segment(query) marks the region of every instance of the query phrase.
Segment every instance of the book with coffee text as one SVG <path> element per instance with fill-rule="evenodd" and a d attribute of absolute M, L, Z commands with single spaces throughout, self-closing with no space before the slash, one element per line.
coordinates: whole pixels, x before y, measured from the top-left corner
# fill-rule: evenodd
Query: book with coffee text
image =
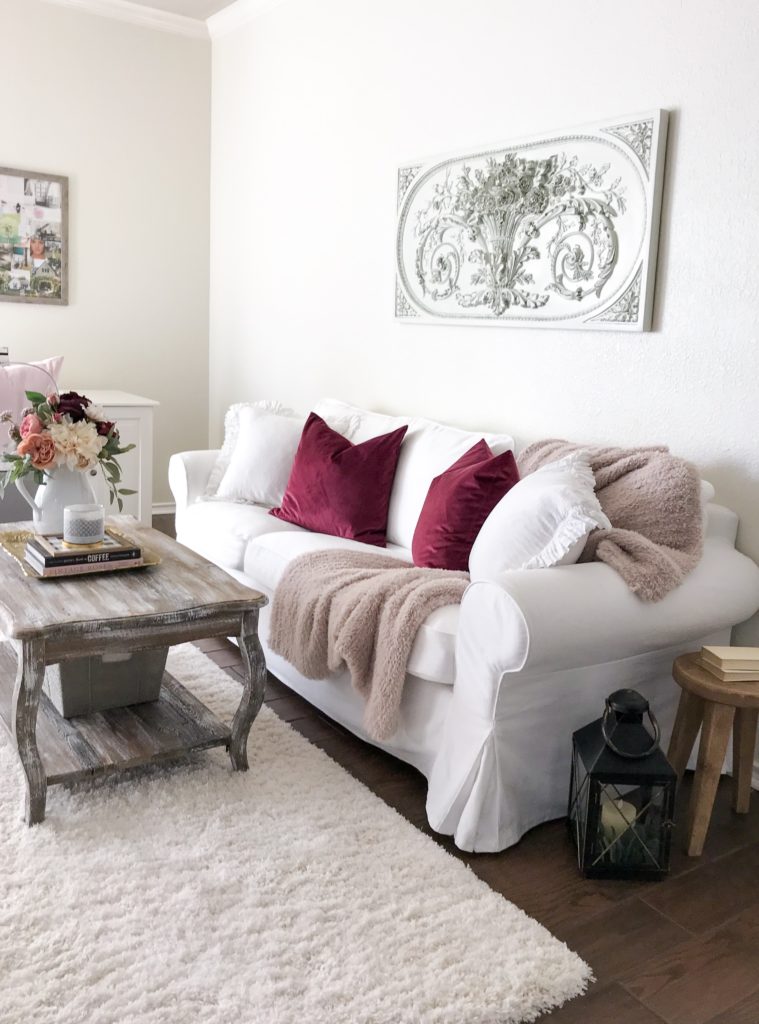
<path fill-rule="evenodd" d="M 139 559 L 142 554 L 140 546 L 130 543 L 125 543 L 120 539 L 107 534 L 105 540 L 100 544 L 83 547 L 73 546 L 64 546 L 61 537 L 37 536 L 29 538 L 26 547 L 27 557 L 33 556 L 41 561 L 47 567 L 73 565 L 89 565 L 104 562 Z"/>
<path fill-rule="evenodd" d="M 88 562 L 77 564 L 57 565 L 47 566 L 39 559 L 27 553 L 26 558 L 28 565 L 37 572 L 40 577 L 45 578 L 74 576 L 95 573 L 112 572 L 125 569 L 137 568 L 144 564 L 142 557 L 110 561 Z"/>

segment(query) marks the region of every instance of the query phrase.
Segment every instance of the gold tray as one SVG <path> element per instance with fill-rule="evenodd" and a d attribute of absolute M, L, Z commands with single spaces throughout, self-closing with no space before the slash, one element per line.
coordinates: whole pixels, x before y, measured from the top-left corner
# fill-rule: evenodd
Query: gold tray
<path fill-rule="evenodd" d="M 119 566 L 117 562 L 107 570 L 101 569 L 94 569 L 90 572 L 80 572 L 69 575 L 64 574 L 46 577 L 41 574 L 25 560 L 25 550 L 27 541 L 36 535 L 33 530 L 0 532 L 0 548 L 18 563 L 23 574 L 27 577 L 43 581 L 58 580 L 74 580 L 80 577 L 90 575 L 106 575 L 111 572 L 134 570 L 161 564 L 161 557 L 144 548 L 141 566 Z M 132 538 L 109 526 L 108 532 L 119 539 L 130 544 L 136 544 Z"/>

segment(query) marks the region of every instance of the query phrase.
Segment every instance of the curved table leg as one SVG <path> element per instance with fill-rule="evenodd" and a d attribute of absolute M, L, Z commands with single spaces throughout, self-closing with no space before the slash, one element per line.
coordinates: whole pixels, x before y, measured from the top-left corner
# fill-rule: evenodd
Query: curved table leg
<path fill-rule="evenodd" d="M 245 667 L 245 680 L 242 698 L 232 723 L 229 751 L 233 767 L 238 771 L 248 770 L 247 741 L 251 726 L 259 711 L 263 702 L 266 679 L 266 666 L 264 654 L 258 636 L 258 609 L 243 614 L 239 639 L 239 645 Z"/>
<path fill-rule="evenodd" d="M 36 740 L 37 715 L 45 668 L 44 655 L 44 641 L 40 640 L 22 641 L 19 654 L 17 673 L 13 697 L 12 720 L 12 730 L 26 780 L 25 819 L 29 826 L 42 822 L 45 816 L 47 783 L 46 775 L 39 753 Z"/>

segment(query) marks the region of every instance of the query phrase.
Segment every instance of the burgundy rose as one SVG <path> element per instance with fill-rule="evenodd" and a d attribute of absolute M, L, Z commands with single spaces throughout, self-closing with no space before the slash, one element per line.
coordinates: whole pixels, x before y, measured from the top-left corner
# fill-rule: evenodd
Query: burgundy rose
<path fill-rule="evenodd" d="M 86 418 L 85 410 L 91 403 L 87 397 L 72 391 L 59 395 L 57 412 L 62 415 L 67 415 L 71 418 L 72 422 L 78 422 Z"/>
<path fill-rule="evenodd" d="M 114 436 L 117 436 L 118 431 L 115 431 L 115 423 L 106 421 L 99 421 L 96 425 L 98 435 L 107 437 L 111 430 L 114 430 Z"/>

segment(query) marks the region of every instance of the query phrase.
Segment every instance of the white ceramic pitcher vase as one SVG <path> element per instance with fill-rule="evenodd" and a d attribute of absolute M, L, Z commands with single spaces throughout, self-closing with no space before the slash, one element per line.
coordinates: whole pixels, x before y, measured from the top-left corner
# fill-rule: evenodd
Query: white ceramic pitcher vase
<path fill-rule="evenodd" d="M 16 487 L 33 510 L 33 523 L 35 532 L 46 535 L 63 534 L 63 517 L 64 509 L 67 505 L 96 503 L 96 499 L 89 471 L 71 470 L 65 467 L 59 467 L 45 477 L 45 481 L 38 487 L 34 498 L 30 494 L 24 477 L 16 481 Z"/>

